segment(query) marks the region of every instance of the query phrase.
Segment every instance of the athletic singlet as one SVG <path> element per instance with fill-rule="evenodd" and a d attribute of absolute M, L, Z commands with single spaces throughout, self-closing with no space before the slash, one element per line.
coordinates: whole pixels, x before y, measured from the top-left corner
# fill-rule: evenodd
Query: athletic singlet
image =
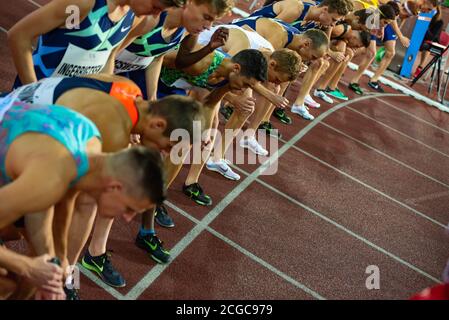
<path fill-rule="evenodd" d="M 215 26 L 208 30 L 205 30 L 199 34 L 198 39 L 198 43 L 202 45 L 206 45 L 209 43 L 212 36 L 216 30 L 222 27 L 229 29 L 235 29 L 239 30 L 245 34 L 250 44 L 250 49 L 260 50 L 261 49 L 268 49 L 274 51 L 272 44 L 255 31 L 249 31 L 239 26 L 230 24 L 228 25 L 219 25 Z"/>
<path fill-rule="evenodd" d="M 37 47 L 33 54 L 33 61 L 36 74 L 38 80 L 52 76 L 75 76 L 98 73 L 103 69 L 109 57 L 112 50 L 121 43 L 123 39 L 127 36 L 132 26 L 134 19 L 134 14 L 130 9 L 119 22 L 115 22 L 111 21 L 108 15 L 108 8 L 106 0 L 96 0 L 94 6 L 89 14 L 80 24 L 78 29 L 57 28 L 39 37 Z M 20 81 L 17 76 L 14 88 L 21 85 Z"/>
<path fill-rule="evenodd" d="M 349 26 L 346 22 L 342 21 L 338 21 L 336 25 L 343 25 L 344 29 L 343 33 L 335 37 L 332 37 L 332 40 L 342 40 L 344 39 L 344 35 L 348 32 Z"/>
<path fill-rule="evenodd" d="M 44 134 L 53 138 L 62 144 L 72 155 L 76 163 L 77 169 L 77 177 L 71 182 L 71 186 L 75 183 L 88 172 L 89 168 L 88 158 L 86 152 L 86 143 L 95 137 L 102 138 L 94 123 L 84 116 L 78 113 L 64 107 L 55 105 L 33 105 L 17 101 L 10 103 L 4 98 L 0 100 L 0 114 L 4 114 L 0 119 L 0 186 L 10 183 L 13 180 L 7 175 L 5 165 L 8 150 L 13 141 L 23 134 L 34 132 Z"/>
<path fill-rule="evenodd" d="M 287 42 L 284 47 L 286 47 L 291 43 L 293 39 L 295 34 L 299 34 L 298 30 L 294 27 L 283 21 L 278 19 L 268 18 L 266 18 L 272 20 L 281 25 L 287 33 Z M 261 17 L 250 17 L 232 21 L 232 25 L 234 25 L 242 27 L 246 25 L 256 31 L 256 25 L 258 20 L 265 17 L 259 16 Z"/>
<path fill-rule="evenodd" d="M 304 21 L 304 19 L 311 7 L 315 6 L 315 4 L 309 3 L 304 3 L 304 8 L 301 14 L 291 25 L 295 28 L 302 34 L 311 29 L 319 29 L 320 27 L 318 23 L 314 21 Z"/>
<path fill-rule="evenodd" d="M 107 82 L 95 79 L 80 77 L 54 77 L 44 79 L 18 88 L 9 94 L 7 97 L 27 103 L 38 104 L 54 104 L 62 94 L 70 90 L 78 88 L 87 88 L 97 90 L 106 93 L 120 101 L 123 106 L 126 110 L 130 118 L 133 127 L 137 124 L 139 115 L 135 103 L 136 96 L 142 96 L 141 90 L 134 84 L 130 84 L 126 82 Z"/>
<path fill-rule="evenodd" d="M 176 87 L 184 89 L 190 89 L 191 86 L 194 86 L 211 90 L 221 87 L 228 83 L 228 80 L 224 80 L 216 84 L 209 84 L 208 81 L 211 74 L 216 71 L 223 61 L 228 54 L 215 50 L 214 55 L 212 62 L 209 66 L 204 72 L 199 75 L 191 75 L 181 70 L 168 68 L 163 66 L 161 70 L 160 76 L 160 80 L 166 85 L 170 87 Z"/>
<path fill-rule="evenodd" d="M 273 2 L 275 3 L 270 4 L 259 9 L 250 14 L 249 17 L 261 17 L 272 18 L 276 18 L 277 14 L 274 11 L 274 5 L 278 2 Z"/>
<path fill-rule="evenodd" d="M 158 23 L 152 31 L 138 38 L 119 54 L 115 61 L 115 74 L 131 71 L 142 69 L 146 69 L 156 57 L 165 53 L 179 45 L 185 32 L 185 28 L 181 27 L 175 31 L 168 42 L 163 38 L 162 33 L 163 26 L 167 16 L 167 12 L 165 11 L 161 13 Z"/>

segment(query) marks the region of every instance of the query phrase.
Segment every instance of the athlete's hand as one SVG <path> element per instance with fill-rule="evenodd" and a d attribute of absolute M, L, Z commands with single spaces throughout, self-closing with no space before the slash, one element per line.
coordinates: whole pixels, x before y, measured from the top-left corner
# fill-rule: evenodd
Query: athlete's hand
<path fill-rule="evenodd" d="M 65 300 L 66 298 L 65 292 L 64 291 L 62 287 L 58 293 L 49 292 L 45 290 L 39 289 L 36 292 L 35 296 L 35 300 Z"/>
<path fill-rule="evenodd" d="M 131 134 L 130 137 L 130 143 L 133 145 L 140 145 L 141 143 L 140 135 L 138 134 Z"/>
<path fill-rule="evenodd" d="M 232 100 L 231 104 L 234 106 L 235 110 L 239 110 L 241 113 L 245 114 L 249 114 L 253 113 L 255 106 L 256 99 L 251 96 L 242 96 L 244 97 L 239 97 Z"/>
<path fill-rule="evenodd" d="M 208 46 L 210 49 L 212 51 L 222 46 L 226 43 L 227 40 L 229 35 L 229 31 L 227 28 L 221 27 L 216 30 L 212 36 Z"/>
<path fill-rule="evenodd" d="M 25 267 L 25 271 L 24 275 L 31 283 L 37 287 L 49 292 L 49 293 L 60 294 L 62 289 L 63 283 L 63 269 L 55 264 L 49 262 L 51 256 L 47 254 L 41 256 L 29 259 Z"/>
<path fill-rule="evenodd" d="M 8 275 L 8 271 L 6 269 L 2 268 L 0 268 L 0 276 L 7 276 Z"/>
<path fill-rule="evenodd" d="M 282 96 L 277 94 L 273 93 L 269 100 L 275 107 L 286 109 L 289 105 L 289 100 Z"/>
<path fill-rule="evenodd" d="M 302 63 L 301 63 L 300 67 L 300 71 L 301 73 L 305 73 L 308 69 L 308 66 L 306 64 Z"/>
<path fill-rule="evenodd" d="M 339 63 L 345 60 L 345 56 L 342 52 L 330 51 L 329 51 L 328 55 L 334 60 L 338 63 Z"/>
<path fill-rule="evenodd" d="M 405 37 L 402 37 L 399 39 L 402 45 L 406 48 L 408 48 L 410 44 L 410 39 L 404 36 Z"/>

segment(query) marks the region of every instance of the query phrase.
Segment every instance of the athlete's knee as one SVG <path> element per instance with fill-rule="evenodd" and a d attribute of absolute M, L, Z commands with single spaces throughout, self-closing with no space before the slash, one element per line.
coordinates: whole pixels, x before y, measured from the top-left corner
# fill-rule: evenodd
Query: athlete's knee
<path fill-rule="evenodd" d="M 89 215 L 94 215 L 97 207 L 97 203 L 95 199 L 87 194 L 81 193 L 77 198 L 75 202 L 75 212 L 78 214 Z"/>
<path fill-rule="evenodd" d="M 8 277 L 4 276 L 0 276 L 0 300 L 5 300 L 7 299 L 15 293 L 18 287 L 16 281 Z"/>
<path fill-rule="evenodd" d="M 385 50 L 385 54 L 384 58 L 388 59 L 392 59 L 395 55 L 395 49 L 393 48 L 389 48 L 391 49 L 387 49 Z"/>
<path fill-rule="evenodd" d="M 329 67 L 330 66 L 330 62 L 328 60 L 324 59 L 323 60 L 321 66 L 321 68 L 319 68 L 323 71 L 326 71 Z"/>

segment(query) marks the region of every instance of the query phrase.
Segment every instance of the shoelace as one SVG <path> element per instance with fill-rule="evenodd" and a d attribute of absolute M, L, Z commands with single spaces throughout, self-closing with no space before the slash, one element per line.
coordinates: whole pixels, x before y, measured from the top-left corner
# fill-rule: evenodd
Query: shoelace
<path fill-rule="evenodd" d="M 193 184 L 192 185 L 193 190 L 194 188 L 194 192 L 198 191 L 201 195 L 203 192 L 202 188 L 200 187 L 199 183 L 195 183 Z"/>
<path fill-rule="evenodd" d="M 106 270 L 111 273 L 113 273 L 115 271 L 112 266 L 111 258 L 113 251 L 114 250 L 107 250 L 105 254 L 103 255 L 104 259 L 103 261 L 103 265 L 105 269 Z"/>
<path fill-rule="evenodd" d="M 167 211 L 164 205 L 162 203 L 161 205 L 157 207 L 156 212 L 156 214 L 166 215 L 167 213 Z"/>

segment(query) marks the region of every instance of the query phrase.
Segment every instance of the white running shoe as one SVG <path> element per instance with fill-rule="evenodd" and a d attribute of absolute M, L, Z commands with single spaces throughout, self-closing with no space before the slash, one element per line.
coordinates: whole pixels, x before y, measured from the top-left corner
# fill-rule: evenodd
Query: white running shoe
<path fill-rule="evenodd" d="M 305 119 L 308 120 L 313 120 L 314 118 L 314 116 L 310 114 L 306 106 L 304 105 L 298 106 L 294 104 L 291 109 L 291 112 L 299 115 Z"/>
<path fill-rule="evenodd" d="M 248 149 L 257 155 L 267 156 L 269 153 L 267 150 L 262 147 L 254 137 L 250 137 L 248 138 L 242 138 L 240 141 L 240 145 L 242 148 L 246 148 Z"/>
<path fill-rule="evenodd" d="M 326 91 L 320 90 L 315 90 L 314 92 L 314 96 L 319 98 L 330 104 L 332 104 L 334 102 L 333 99 L 328 96 L 325 92 Z"/>
<path fill-rule="evenodd" d="M 310 95 L 309 93 L 305 98 L 304 102 L 305 102 L 306 105 L 312 108 L 318 109 L 319 107 L 320 109 L 320 104 L 318 103 L 314 100 L 313 99 Z"/>
<path fill-rule="evenodd" d="M 212 159 L 209 159 L 206 164 L 206 168 L 209 170 L 217 172 L 224 176 L 225 178 L 236 181 L 240 180 L 240 176 L 231 169 L 224 159 L 220 159 L 219 161 L 215 162 L 214 163 Z"/>

